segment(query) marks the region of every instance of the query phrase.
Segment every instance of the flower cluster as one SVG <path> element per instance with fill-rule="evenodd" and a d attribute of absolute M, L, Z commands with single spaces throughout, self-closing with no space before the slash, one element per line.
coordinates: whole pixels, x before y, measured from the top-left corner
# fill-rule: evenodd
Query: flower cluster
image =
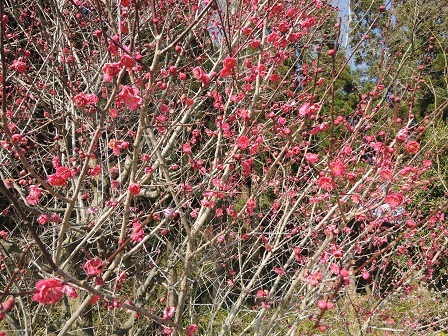
<path fill-rule="evenodd" d="M 79 93 L 79 94 L 74 97 L 73 96 L 73 101 L 76 107 L 83 108 L 87 106 L 88 105 L 94 105 L 98 103 L 99 101 L 98 95 L 90 93 L 89 94 L 83 93 Z"/>
<path fill-rule="evenodd" d="M 63 166 L 58 166 L 60 167 L 56 167 L 56 173 L 47 176 L 48 183 L 52 186 L 66 186 L 67 184 L 67 180 L 75 175 L 75 172 L 70 169 L 70 168 Z"/>

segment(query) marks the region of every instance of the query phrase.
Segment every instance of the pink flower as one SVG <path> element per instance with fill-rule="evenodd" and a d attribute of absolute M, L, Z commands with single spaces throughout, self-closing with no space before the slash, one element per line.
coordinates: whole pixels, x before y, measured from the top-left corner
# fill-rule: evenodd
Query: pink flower
<path fill-rule="evenodd" d="M 235 67 L 236 63 L 236 62 L 235 58 L 229 56 L 224 59 L 223 64 L 224 68 L 231 70 Z"/>
<path fill-rule="evenodd" d="M 98 176 L 102 171 L 101 167 L 98 164 L 93 167 L 94 168 L 89 169 L 88 174 L 93 177 Z"/>
<path fill-rule="evenodd" d="M 305 156 L 305 158 L 308 162 L 313 163 L 314 163 L 318 162 L 319 158 L 317 154 L 311 153 L 307 153 Z"/>
<path fill-rule="evenodd" d="M 343 174 L 344 172 L 344 166 L 342 162 L 340 160 L 336 159 L 336 160 L 330 163 L 330 168 L 334 176 L 339 176 Z"/>
<path fill-rule="evenodd" d="M 416 141 L 409 141 L 406 145 L 406 150 L 411 154 L 415 154 L 419 152 L 420 148 L 420 144 Z"/>
<path fill-rule="evenodd" d="M 385 197 L 385 201 L 391 208 L 395 208 L 401 205 L 403 201 L 403 197 L 401 194 L 397 193 L 391 193 L 393 194 L 389 194 Z"/>
<path fill-rule="evenodd" d="M 224 68 L 219 72 L 219 76 L 222 78 L 224 78 L 230 76 L 232 74 L 232 70 L 228 68 Z"/>
<path fill-rule="evenodd" d="M 10 68 L 12 68 L 16 71 L 20 73 L 25 73 L 27 70 L 27 64 L 24 62 L 20 60 L 14 60 Z"/>
<path fill-rule="evenodd" d="M 119 94 L 120 99 L 122 99 L 132 112 L 136 110 L 143 104 L 143 100 L 142 98 L 138 96 L 139 92 L 140 91 L 136 88 L 125 85 L 126 86 L 123 86 L 121 91 Z"/>
<path fill-rule="evenodd" d="M 64 287 L 64 291 L 69 297 L 77 299 L 78 295 L 76 291 L 73 287 L 66 285 Z"/>
<path fill-rule="evenodd" d="M 97 257 L 87 261 L 84 265 L 84 268 L 88 276 L 99 276 L 103 271 L 103 264 L 101 259 Z"/>
<path fill-rule="evenodd" d="M 274 272 L 279 275 L 282 276 L 286 275 L 285 274 L 285 270 L 282 268 L 274 268 Z"/>
<path fill-rule="evenodd" d="M 237 144 L 240 149 L 244 149 L 248 147 L 249 145 L 249 138 L 247 136 L 243 135 L 244 136 L 239 137 L 237 141 Z"/>
<path fill-rule="evenodd" d="M 130 56 L 126 54 L 123 54 L 120 58 L 120 64 L 125 67 L 129 69 L 131 69 L 135 64 L 135 59 Z"/>
<path fill-rule="evenodd" d="M 307 102 L 308 103 L 303 104 L 299 109 L 299 116 L 305 116 L 310 113 L 310 108 L 311 104 Z"/>
<path fill-rule="evenodd" d="M 129 191 L 132 195 L 137 196 L 140 192 L 141 188 L 139 184 L 135 183 L 133 183 L 129 185 L 128 189 Z"/>
<path fill-rule="evenodd" d="M 85 98 L 88 104 L 93 105 L 99 102 L 99 99 L 97 95 L 93 94 L 85 94 Z"/>
<path fill-rule="evenodd" d="M 191 147 L 192 146 L 188 143 L 184 143 L 186 144 L 183 144 L 182 149 L 183 152 L 187 154 L 192 154 Z"/>
<path fill-rule="evenodd" d="M 114 76 L 118 75 L 121 69 L 120 63 L 107 63 L 103 66 L 102 70 L 104 75 L 104 81 L 106 82 L 110 82 Z"/>
<path fill-rule="evenodd" d="M 52 304 L 56 303 L 62 299 L 64 293 L 65 287 L 63 283 L 59 279 L 53 278 L 48 279 L 39 280 L 36 285 L 35 293 L 32 299 L 37 302 L 45 304 Z"/>
<path fill-rule="evenodd" d="M 137 222 L 134 222 L 133 225 L 131 237 L 132 240 L 137 242 L 141 242 L 145 236 L 145 234 L 141 224 Z"/>
<path fill-rule="evenodd" d="M 30 192 L 28 196 L 26 198 L 27 203 L 30 205 L 36 205 L 39 203 L 42 193 L 43 189 L 34 185 L 31 185 L 30 188 Z"/>
<path fill-rule="evenodd" d="M 193 77 L 198 80 L 200 80 L 204 74 L 202 69 L 198 66 L 194 68 L 193 67 L 192 74 L 193 72 Z"/>
<path fill-rule="evenodd" d="M 44 214 L 42 214 L 37 218 L 37 222 L 41 225 L 43 225 L 49 222 L 49 218 L 48 215 Z"/>
<path fill-rule="evenodd" d="M 86 98 L 84 93 L 81 93 L 72 98 L 75 105 L 76 106 L 80 108 L 84 108 L 88 103 L 88 102 Z"/>
<path fill-rule="evenodd" d="M 317 180 L 318 187 L 323 189 L 327 191 L 331 191 L 334 187 L 334 183 L 332 179 L 330 177 L 322 176 Z"/>
<path fill-rule="evenodd" d="M 188 326 L 187 331 L 187 336 L 192 336 L 197 333 L 198 329 L 198 326 L 196 324 L 192 324 Z"/>
<path fill-rule="evenodd" d="M 73 177 L 74 173 L 67 167 L 63 166 L 60 166 L 56 168 L 56 173 L 47 176 L 48 183 L 52 186 L 66 186 L 67 184 L 67 179 Z"/>
<path fill-rule="evenodd" d="M 165 310 L 163 314 L 163 319 L 165 320 L 169 319 L 173 317 L 176 310 L 177 309 L 173 306 L 168 306 Z"/>
<path fill-rule="evenodd" d="M 89 104 L 93 105 L 99 102 L 99 99 L 97 95 L 94 94 L 90 94 L 80 93 L 73 98 L 74 105 L 80 108 L 84 108 L 85 106 Z"/>

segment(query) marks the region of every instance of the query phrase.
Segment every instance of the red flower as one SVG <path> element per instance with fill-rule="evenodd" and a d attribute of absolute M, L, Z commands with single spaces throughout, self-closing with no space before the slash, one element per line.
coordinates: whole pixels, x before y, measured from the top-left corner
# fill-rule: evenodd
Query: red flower
<path fill-rule="evenodd" d="M 125 67 L 129 69 L 133 67 L 135 64 L 135 59 L 130 56 L 126 54 L 125 54 L 120 57 L 120 64 Z"/>
<path fill-rule="evenodd" d="M 88 104 L 89 104 L 93 105 L 99 102 L 99 99 L 97 95 L 93 94 L 85 94 L 85 98 Z"/>
<path fill-rule="evenodd" d="M 168 306 L 165 310 L 163 314 L 163 319 L 165 320 L 169 319 L 174 316 L 174 314 L 176 310 L 177 309 L 173 306 Z"/>
<path fill-rule="evenodd" d="M 235 58 L 229 56 L 224 59 L 223 64 L 224 68 L 231 70 L 235 67 L 236 63 L 236 62 Z"/>
<path fill-rule="evenodd" d="M 104 75 L 104 81 L 106 82 L 110 82 L 114 76 L 118 75 L 121 69 L 120 63 L 107 63 L 103 66 L 102 70 Z"/>
<path fill-rule="evenodd" d="M 225 68 L 221 69 L 221 70 L 219 74 L 220 77 L 223 78 L 230 76 L 232 74 L 232 70 L 228 68 Z"/>
<path fill-rule="evenodd" d="M 138 96 L 139 92 L 140 91 L 136 88 L 125 85 L 126 86 L 123 86 L 121 91 L 119 94 L 120 99 L 122 99 L 132 112 L 136 110 L 143 104 L 143 100 L 142 98 Z"/>
<path fill-rule="evenodd" d="M 66 186 L 67 184 L 67 179 L 73 177 L 74 173 L 67 167 L 63 166 L 60 166 L 56 168 L 56 173 L 51 175 L 47 176 L 48 183 L 52 186 Z"/>
<path fill-rule="evenodd" d="M 240 149 L 244 149 L 248 147 L 249 145 L 249 138 L 247 136 L 243 135 L 244 136 L 239 137 L 237 141 L 237 144 Z"/>
<path fill-rule="evenodd" d="M 339 176 L 343 174 L 344 172 L 344 167 L 343 163 L 339 160 L 336 160 L 331 163 L 330 164 L 330 168 L 334 176 Z"/>
<path fill-rule="evenodd" d="M 193 67 L 192 73 L 193 71 L 193 76 L 195 79 L 200 80 L 203 75 L 204 74 L 202 69 L 198 66 L 194 68 Z"/>
<path fill-rule="evenodd" d="M 36 205 L 39 203 L 42 193 L 43 189 L 34 185 L 31 185 L 30 188 L 30 192 L 28 196 L 26 198 L 27 203 L 30 205 Z"/>
<path fill-rule="evenodd" d="M 27 70 L 27 64 L 24 62 L 20 60 L 14 60 L 11 66 L 9 66 L 18 72 L 21 73 L 25 73 Z"/>
<path fill-rule="evenodd" d="M 103 264 L 101 259 L 97 257 L 87 261 L 84 265 L 84 268 L 88 276 L 96 276 L 100 275 L 103 271 Z"/>
<path fill-rule="evenodd" d="M 190 324 L 192 325 L 188 326 L 187 331 L 187 336 L 193 336 L 198 330 L 198 326 L 195 324 Z"/>
<path fill-rule="evenodd" d="M 420 148 L 420 144 L 416 141 L 409 141 L 406 145 L 406 150 L 411 154 L 415 154 L 419 152 Z"/>
<path fill-rule="evenodd" d="M 96 164 L 93 168 L 89 169 L 88 174 L 93 177 L 97 176 L 101 173 L 102 169 L 101 169 L 100 165 Z"/>
<path fill-rule="evenodd" d="M 327 191 L 331 191 L 334 187 L 334 185 L 333 181 L 330 177 L 322 176 L 317 180 L 318 187 L 323 189 Z"/>
<path fill-rule="evenodd" d="M 88 103 L 87 99 L 86 98 L 84 93 L 81 93 L 72 98 L 75 105 L 76 106 L 80 108 L 81 108 L 85 107 Z"/>
<path fill-rule="evenodd" d="M 299 115 L 302 116 L 302 117 L 307 115 L 308 113 L 309 115 L 311 105 L 310 103 L 306 103 L 302 105 L 299 109 Z"/>
<path fill-rule="evenodd" d="M 311 153 L 307 153 L 305 156 L 305 158 L 308 162 L 313 163 L 314 163 L 318 162 L 319 158 L 317 154 Z"/>
<path fill-rule="evenodd" d="M 63 296 L 64 292 L 64 284 L 60 280 L 55 278 L 39 280 L 36 285 L 35 293 L 32 299 L 37 302 L 45 304 L 53 304 L 61 300 Z"/>
<path fill-rule="evenodd" d="M 397 193 L 391 193 L 393 194 L 389 194 L 385 197 L 385 201 L 391 208 L 395 208 L 401 205 L 403 201 L 403 197 L 401 194 Z"/>
<path fill-rule="evenodd" d="M 56 173 L 57 174 L 52 174 L 47 176 L 48 183 L 52 186 L 66 186 L 67 184 L 67 180 L 60 175 Z"/>
<path fill-rule="evenodd" d="M 141 189 L 139 184 L 135 183 L 133 183 L 129 185 L 128 189 L 131 194 L 136 196 L 137 195 L 140 193 L 140 189 Z"/>

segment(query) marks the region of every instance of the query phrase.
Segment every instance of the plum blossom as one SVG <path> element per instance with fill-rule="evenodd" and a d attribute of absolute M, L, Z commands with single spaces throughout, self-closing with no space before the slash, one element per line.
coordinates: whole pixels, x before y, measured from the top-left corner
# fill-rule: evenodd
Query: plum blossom
<path fill-rule="evenodd" d="M 22 73 L 22 74 L 26 72 L 28 67 L 27 68 L 27 64 L 21 60 L 21 58 L 14 60 L 11 66 L 9 67 L 11 68 L 18 72 L 18 73 Z"/>
<path fill-rule="evenodd" d="M 198 326 L 196 324 L 192 324 L 188 326 L 187 331 L 187 336 L 192 336 L 197 333 L 198 329 Z"/>
<path fill-rule="evenodd" d="M 143 103 L 143 99 L 139 96 L 138 97 L 139 91 L 137 88 L 126 85 L 124 86 L 123 86 L 121 91 L 118 96 L 119 96 L 122 101 L 128 106 L 131 111 L 135 111 L 139 108 L 140 108 Z"/>
<path fill-rule="evenodd" d="M 110 82 L 113 78 L 114 76 L 118 75 L 121 69 L 121 64 L 119 63 L 106 63 L 102 68 L 103 73 L 105 82 Z"/>
<path fill-rule="evenodd" d="M 134 58 L 126 54 L 123 54 L 120 58 L 120 64 L 128 69 L 130 69 L 135 65 L 135 61 Z"/>
<path fill-rule="evenodd" d="M 419 152 L 420 148 L 420 144 L 416 141 L 409 141 L 406 145 L 406 150 L 411 154 L 415 154 Z"/>
<path fill-rule="evenodd" d="M 67 184 L 67 179 L 73 177 L 75 172 L 71 171 L 68 167 L 62 166 L 60 166 L 56 168 L 56 173 L 47 176 L 48 183 L 52 186 L 66 186 Z"/>
<path fill-rule="evenodd" d="M 318 162 L 319 158 L 317 154 L 311 153 L 307 153 L 305 156 L 305 158 L 308 162 L 313 163 L 314 163 Z"/>
<path fill-rule="evenodd" d="M 129 191 L 132 195 L 137 196 L 140 192 L 141 188 L 139 184 L 135 183 L 133 183 L 129 185 L 128 189 Z"/>
<path fill-rule="evenodd" d="M 177 309 L 173 306 L 168 306 L 165 310 L 163 314 L 163 319 L 165 320 L 169 319 L 173 317 L 176 310 Z"/>
<path fill-rule="evenodd" d="M 134 222 L 133 225 L 131 237 L 132 240 L 136 242 L 141 242 L 145 236 L 145 234 L 141 224 L 138 222 Z"/>
<path fill-rule="evenodd" d="M 390 193 L 392 194 L 388 194 L 385 198 L 385 202 L 391 207 L 389 208 L 395 208 L 401 205 L 403 201 L 403 197 L 401 194 L 397 193 Z"/>
<path fill-rule="evenodd" d="M 35 185 L 31 185 L 29 194 L 26 198 L 27 203 L 30 205 L 37 205 L 39 202 L 42 195 L 42 193 L 43 189 Z"/>
<path fill-rule="evenodd" d="M 234 68 L 236 64 L 236 62 L 235 58 L 228 56 L 224 59 L 223 64 L 224 68 L 230 69 L 230 70 Z"/>
<path fill-rule="evenodd" d="M 102 273 L 103 269 L 103 264 L 101 259 L 97 257 L 94 258 L 89 260 L 84 264 L 84 268 L 88 276 L 98 276 Z"/>
<path fill-rule="evenodd" d="M 318 186 L 323 189 L 327 191 L 331 191 L 334 187 L 334 183 L 332 179 L 329 177 L 325 176 L 321 176 L 317 181 Z"/>
<path fill-rule="evenodd" d="M 54 278 L 39 280 L 36 285 L 35 293 L 32 299 L 37 302 L 45 304 L 52 304 L 56 303 L 62 299 L 64 293 L 64 289 L 65 285 L 58 279 Z"/>
<path fill-rule="evenodd" d="M 237 144 L 240 149 L 244 149 L 248 147 L 249 145 L 249 138 L 247 136 L 243 135 L 244 136 L 239 137 L 237 141 Z"/>

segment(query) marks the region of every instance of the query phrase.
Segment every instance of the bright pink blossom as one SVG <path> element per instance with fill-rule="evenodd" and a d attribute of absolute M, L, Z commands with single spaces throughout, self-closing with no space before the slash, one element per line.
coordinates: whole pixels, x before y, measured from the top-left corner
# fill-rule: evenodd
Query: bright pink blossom
<path fill-rule="evenodd" d="M 411 154 L 415 154 L 419 152 L 420 148 L 420 144 L 416 141 L 409 141 L 406 145 L 406 150 Z"/>
<path fill-rule="evenodd" d="M 131 194 L 136 196 L 137 195 L 139 194 L 141 189 L 140 185 L 136 183 L 133 183 L 129 185 L 128 189 Z"/>
<path fill-rule="evenodd" d="M 235 67 L 236 63 L 236 62 L 235 58 L 229 56 L 224 59 L 223 64 L 224 68 L 231 70 Z"/>
<path fill-rule="evenodd" d="M 308 162 L 313 163 L 314 163 L 318 162 L 319 158 L 317 154 L 311 153 L 307 153 L 305 156 L 305 158 Z"/>
<path fill-rule="evenodd" d="M 97 257 L 94 258 L 89 260 L 84 264 L 84 268 L 88 276 L 99 276 L 103 271 L 103 264 L 101 259 Z"/>
<path fill-rule="evenodd" d="M 188 326 L 187 331 L 187 336 L 192 336 L 197 333 L 198 329 L 198 326 L 196 324 L 192 324 Z"/>
<path fill-rule="evenodd" d="M 56 303 L 62 299 L 65 290 L 64 285 L 59 279 L 53 278 L 48 279 L 39 280 L 36 285 L 35 293 L 32 299 L 37 302 L 45 304 L 52 304 Z"/>
<path fill-rule="evenodd" d="M 42 195 L 42 193 L 43 189 L 37 186 L 33 185 L 31 185 L 29 194 L 26 198 L 27 203 L 30 205 L 37 205 L 39 202 Z"/>
<path fill-rule="evenodd" d="M 163 319 L 165 320 L 169 319 L 173 317 L 176 310 L 177 309 L 173 306 L 168 306 L 165 310 L 163 314 Z"/>
<path fill-rule="evenodd" d="M 323 189 L 327 191 L 331 191 L 334 187 L 334 183 L 332 179 L 329 177 L 325 176 L 321 176 L 317 181 L 318 186 Z"/>
<path fill-rule="evenodd" d="M 240 136 L 237 141 L 237 144 L 240 149 L 244 149 L 248 147 L 249 145 L 249 138 L 247 136 L 243 135 L 244 136 Z"/>
<path fill-rule="evenodd" d="M 131 237 L 132 240 L 136 242 L 141 242 L 145 236 L 145 234 L 141 224 L 138 222 L 134 222 L 133 225 Z"/>
<path fill-rule="evenodd" d="M 334 176 L 339 176 L 343 174 L 344 172 L 344 165 L 340 160 L 336 159 L 336 160 L 330 163 L 330 168 Z"/>
<path fill-rule="evenodd" d="M 119 63 L 106 63 L 103 67 L 102 69 L 104 77 L 104 81 L 106 82 L 110 82 L 113 78 L 114 76 L 118 75 L 121 69 L 121 64 Z"/>
<path fill-rule="evenodd" d="M 385 202 L 392 208 L 395 208 L 401 205 L 403 201 L 403 197 L 401 194 L 397 193 L 390 193 L 392 194 L 388 194 L 385 198 Z"/>
<path fill-rule="evenodd" d="M 120 64 L 125 67 L 129 69 L 130 69 L 135 66 L 135 62 L 134 58 L 126 54 L 123 54 L 120 58 Z"/>
<path fill-rule="evenodd" d="M 9 67 L 20 73 L 25 73 L 27 70 L 27 64 L 19 59 L 18 60 L 14 60 L 11 66 Z"/>
<path fill-rule="evenodd" d="M 44 214 L 42 214 L 37 218 L 37 222 L 41 225 L 47 224 L 49 222 L 49 218 L 48 215 Z"/>
<path fill-rule="evenodd" d="M 299 109 L 299 116 L 303 116 L 301 117 L 308 115 L 310 111 L 310 108 L 311 104 L 307 102 L 308 103 L 303 104 Z"/>
<path fill-rule="evenodd" d="M 139 95 L 138 97 L 139 91 L 137 88 L 125 85 L 126 86 L 123 86 L 121 91 L 119 94 L 120 99 L 128 106 L 131 111 L 136 111 L 143 104 L 143 100 Z"/>

